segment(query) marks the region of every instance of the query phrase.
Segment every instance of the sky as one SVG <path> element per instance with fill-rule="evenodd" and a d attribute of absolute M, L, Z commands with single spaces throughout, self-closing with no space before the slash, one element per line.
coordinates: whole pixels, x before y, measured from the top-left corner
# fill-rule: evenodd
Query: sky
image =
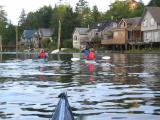
<path fill-rule="evenodd" d="M 56 5 L 54 4 L 59 4 L 60 2 L 60 0 L 0 0 L 0 5 L 4 7 L 2 8 L 6 11 L 8 20 L 12 20 L 10 21 L 15 25 L 17 25 L 17 22 L 21 13 L 22 9 L 24 9 L 26 14 L 29 12 L 34 12 L 45 5 L 51 5 L 53 7 Z M 91 9 L 94 5 L 97 5 L 98 6 L 98 10 L 103 12 L 108 10 L 109 9 L 109 5 L 116 0 L 84 0 L 87 1 Z M 79 0 L 63 0 L 61 1 L 69 3 L 74 9 Z M 146 6 L 146 3 L 147 5 L 150 0 L 142 0 Z M 138 1 L 140 0 L 136 0 Z"/>

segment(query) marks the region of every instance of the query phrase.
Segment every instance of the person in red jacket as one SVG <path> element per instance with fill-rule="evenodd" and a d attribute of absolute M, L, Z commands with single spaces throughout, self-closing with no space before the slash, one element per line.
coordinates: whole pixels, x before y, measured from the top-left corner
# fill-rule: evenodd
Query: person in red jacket
<path fill-rule="evenodd" d="M 47 58 L 47 56 L 44 50 L 45 49 L 41 49 L 39 54 L 39 58 L 42 59 Z"/>
<path fill-rule="evenodd" d="M 91 48 L 88 55 L 87 60 L 96 60 L 96 56 L 93 48 Z"/>

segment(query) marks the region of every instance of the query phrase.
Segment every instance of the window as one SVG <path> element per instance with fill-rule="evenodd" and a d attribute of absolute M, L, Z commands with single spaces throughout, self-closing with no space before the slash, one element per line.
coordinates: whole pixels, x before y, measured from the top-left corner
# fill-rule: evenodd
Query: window
<path fill-rule="evenodd" d="M 77 40 L 77 36 L 74 36 L 74 40 L 76 41 Z"/>
<path fill-rule="evenodd" d="M 118 32 L 114 32 L 114 37 L 117 37 L 118 36 Z"/>
<path fill-rule="evenodd" d="M 147 22 L 146 18 L 143 22 L 143 26 L 146 27 L 147 26 Z"/>
<path fill-rule="evenodd" d="M 124 21 L 123 25 L 124 23 L 124 27 L 126 27 L 126 23 Z"/>
<path fill-rule="evenodd" d="M 153 18 L 152 17 L 150 22 L 151 26 L 155 25 L 153 24 L 155 23 Z"/>

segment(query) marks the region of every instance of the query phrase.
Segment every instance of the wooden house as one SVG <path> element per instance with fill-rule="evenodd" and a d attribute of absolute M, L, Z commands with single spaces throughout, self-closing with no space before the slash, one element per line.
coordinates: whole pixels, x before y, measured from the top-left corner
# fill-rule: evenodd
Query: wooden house
<path fill-rule="evenodd" d="M 87 44 L 85 43 L 89 41 L 88 34 L 89 33 L 87 33 L 89 29 L 87 28 L 75 28 L 74 32 L 73 33 L 73 48 L 81 49 L 82 48 Z"/>
<path fill-rule="evenodd" d="M 141 30 L 143 33 L 143 41 L 146 43 L 155 43 L 160 42 L 160 7 L 146 7 L 145 11 L 142 17 L 141 24 Z"/>
<path fill-rule="evenodd" d="M 112 33 L 112 37 L 105 39 L 104 38 L 101 42 L 102 45 L 126 45 L 134 43 L 137 43 L 142 41 L 141 38 L 141 30 L 140 30 L 141 28 L 139 22 L 140 24 L 141 17 L 134 17 L 136 18 L 122 19 L 121 20 L 118 25 L 118 27 L 109 31 L 110 32 Z"/>

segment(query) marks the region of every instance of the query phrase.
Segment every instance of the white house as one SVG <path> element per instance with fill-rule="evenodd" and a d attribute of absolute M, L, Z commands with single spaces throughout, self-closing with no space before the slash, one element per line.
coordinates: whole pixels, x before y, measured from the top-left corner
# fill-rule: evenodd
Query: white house
<path fill-rule="evenodd" d="M 141 24 L 141 30 L 143 33 L 143 40 L 145 43 L 149 43 L 160 42 L 160 7 L 146 7 L 146 9 L 142 17 Z"/>
<path fill-rule="evenodd" d="M 73 48 L 75 48 L 80 49 L 86 45 L 86 41 L 87 43 L 89 41 L 88 34 L 89 33 L 87 33 L 89 29 L 87 28 L 75 28 L 75 29 L 73 33 Z"/>

